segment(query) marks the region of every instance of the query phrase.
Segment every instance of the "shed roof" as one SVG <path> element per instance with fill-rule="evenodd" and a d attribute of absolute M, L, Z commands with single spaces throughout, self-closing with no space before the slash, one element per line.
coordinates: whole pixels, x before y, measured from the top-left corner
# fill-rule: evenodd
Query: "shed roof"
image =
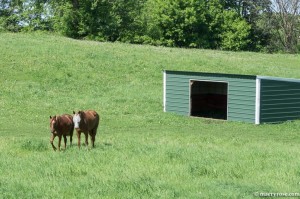
<path fill-rule="evenodd" d="M 269 76 L 251 75 L 236 74 L 222 73 L 217 73 L 201 72 L 189 71 L 185 71 L 167 70 L 163 70 L 167 72 L 180 73 L 189 73 L 206 75 L 213 76 L 213 75 L 220 76 L 240 77 L 251 78 L 261 79 L 270 80 L 280 81 L 291 82 L 300 83 L 300 79 L 290 78 L 277 77 Z"/>
<path fill-rule="evenodd" d="M 257 79 L 261 79 L 270 80 L 280 81 L 291 82 L 300 83 L 300 79 L 290 78 L 275 77 L 269 76 L 257 76 Z"/>
<path fill-rule="evenodd" d="M 239 77 L 252 78 L 256 78 L 256 76 L 254 75 L 248 75 L 238 74 L 222 73 L 213 73 L 207 72 L 191 71 L 185 71 L 169 70 L 165 70 L 163 71 L 174 73 L 191 74 L 195 74 L 213 76 L 222 76 Z"/>

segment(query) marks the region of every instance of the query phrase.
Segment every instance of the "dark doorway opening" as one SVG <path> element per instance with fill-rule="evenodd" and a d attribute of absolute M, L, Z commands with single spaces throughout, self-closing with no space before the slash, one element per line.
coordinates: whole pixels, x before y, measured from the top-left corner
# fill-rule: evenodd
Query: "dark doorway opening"
<path fill-rule="evenodd" d="M 227 120 L 227 103 L 228 87 L 228 83 L 224 82 L 201 81 L 196 81 L 192 80 L 190 83 L 190 115 L 193 116 L 209 118 L 220 119 Z"/>

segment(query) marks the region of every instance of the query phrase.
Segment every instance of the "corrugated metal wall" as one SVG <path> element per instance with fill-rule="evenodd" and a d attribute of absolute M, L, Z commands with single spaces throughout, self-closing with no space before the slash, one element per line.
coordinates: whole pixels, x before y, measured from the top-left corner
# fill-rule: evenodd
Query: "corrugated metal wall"
<path fill-rule="evenodd" d="M 228 82 L 228 112 L 227 119 L 231 121 L 242 121 L 254 123 L 255 121 L 255 108 L 256 80 L 256 76 L 233 75 L 225 74 L 200 73 L 196 72 L 169 71 L 165 71 L 165 111 L 177 113 L 183 115 L 190 115 L 190 80 L 209 81 L 215 81 Z"/>
<path fill-rule="evenodd" d="M 273 80 L 261 79 L 261 89 L 260 120 L 261 123 L 286 121 L 289 120 L 300 119 L 300 83 L 298 82 L 281 81 Z"/>

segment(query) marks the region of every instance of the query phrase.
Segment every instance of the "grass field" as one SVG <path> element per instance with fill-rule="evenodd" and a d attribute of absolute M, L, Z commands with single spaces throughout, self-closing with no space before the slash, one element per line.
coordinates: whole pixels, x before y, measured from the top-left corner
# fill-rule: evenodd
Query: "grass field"
<path fill-rule="evenodd" d="M 53 35 L 41 34 L 22 34 L 0 33 L 0 168 L 0 198 L 255 198 L 254 193 L 289 193 L 300 192 L 300 121 L 268 125 L 260 125 L 185 117 L 163 112 L 162 101 L 162 70 L 166 69 L 277 76 L 283 77 L 300 78 L 300 55 L 267 54 L 167 48 L 116 43 L 100 43 L 88 41 L 79 41 Z M 68 113 L 80 109 L 94 109 L 102 116 L 96 139 L 96 148 L 78 150 L 76 134 L 73 140 L 73 146 L 61 152 L 54 152 L 50 144 L 49 115 Z"/>

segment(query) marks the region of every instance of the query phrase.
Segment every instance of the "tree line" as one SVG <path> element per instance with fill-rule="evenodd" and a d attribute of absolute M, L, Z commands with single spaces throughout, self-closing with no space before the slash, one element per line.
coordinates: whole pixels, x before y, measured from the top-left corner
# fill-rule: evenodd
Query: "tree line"
<path fill-rule="evenodd" d="M 237 51 L 282 52 L 297 53 L 300 49 L 299 43 L 300 13 L 300 0 L 0 0 L 0 31 L 10 31 L 14 32 L 27 31 L 51 31 L 60 33 L 68 37 L 80 39 L 88 39 L 100 41 L 118 41 L 132 43 L 158 45 L 174 47 L 196 48 L 230 50 Z"/>

